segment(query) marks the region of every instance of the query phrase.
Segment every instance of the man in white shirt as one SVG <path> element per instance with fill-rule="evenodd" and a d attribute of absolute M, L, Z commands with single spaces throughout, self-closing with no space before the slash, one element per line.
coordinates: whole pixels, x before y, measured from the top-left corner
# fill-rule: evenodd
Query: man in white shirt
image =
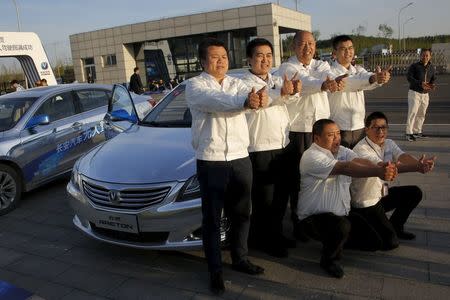
<path fill-rule="evenodd" d="M 341 139 L 342 145 L 352 149 L 364 136 L 365 101 L 364 96 L 364 90 L 369 90 L 380 86 L 388 82 L 390 78 L 390 68 L 382 71 L 378 70 L 374 73 L 366 71 L 364 68 L 358 65 L 353 66 L 352 62 L 355 52 L 352 39 L 346 35 L 339 35 L 334 38 L 332 42 L 335 59 L 331 65 L 332 76 L 335 77 L 343 75 L 348 75 L 345 88 L 341 91 L 328 94 L 329 105 L 330 109 L 330 118 L 336 122 L 341 130 Z"/>
<path fill-rule="evenodd" d="M 410 240 L 415 238 L 415 234 L 404 231 L 404 226 L 410 214 L 422 199 L 422 193 L 419 187 L 415 186 L 397 186 L 389 188 L 388 183 L 378 178 L 362 178 L 354 179 L 351 185 L 352 207 L 352 211 L 356 212 L 363 216 L 377 232 L 382 241 L 382 249 L 387 250 L 395 248 L 399 245 L 398 238 Z M 369 160 L 376 164 L 382 164 L 387 161 L 392 161 L 397 162 L 398 173 L 409 172 L 416 172 L 425 173 L 429 172 L 433 169 L 435 161 L 435 157 L 431 158 L 422 157 L 417 159 L 401 150 L 393 140 L 387 138 L 388 124 L 387 116 L 380 112 L 374 112 L 368 116 L 365 122 L 365 129 L 366 137 L 359 142 L 353 150 L 361 157 Z M 395 210 L 388 221 L 386 215 L 386 211 Z"/>
<path fill-rule="evenodd" d="M 241 79 L 251 88 L 259 89 L 264 88 L 268 91 L 270 105 L 266 108 L 247 111 L 246 115 L 248 123 L 250 140 L 249 153 L 253 169 L 252 204 L 252 210 L 249 243 L 266 251 L 271 255 L 278 257 L 286 257 L 288 254 L 287 247 L 295 247 L 295 240 L 288 239 L 282 235 L 282 221 L 287 204 L 286 197 L 281 197 L 282 192 L 286 190 L 286 183 L 284 149 L 289 142 L 289 116 L 285 103 L 301 90 L 301 80 L 293 82 L 286 78 L 284 82 L 281 77 L 271 75 L 270 71 L 272 66 L 273 46 L 267 39 L 257 38 L 249 42 L 246 48 L 247 60 L 251 68 Z"/>
<path fill-rule="evenodd" d="M 247 243 L 250 220 L 251 202 L 252 171 L 251 162 L 248 155 L 249 140 L 247 122 L 244 112 L 247 108 L 259 108 L 268 106 L 268 96 L 264 88 L 256 92 L 255 88 L 250 89 L 242 80 L 227 76 L 228 66 L 228 55 L 226 46 L 222 41 L 212 38 L 207 38 L 198 45 L 199 57 L 204 71 L 198 76 L 191 78 L 186 85 L 186 100 L 192 115 L 192 144 L 196 153 L 197 163 L 197 173 L 202 199 L 203 229 L 203 244 L 210 274 L 210 288 L 214 294 L 221 294 L 225 290 L 223 278 L 220 242 L 220 225 L 222 207 L 231 222 L 230 234 L 232 269 L 250 274 L 263 274 L 264 269 L 249 262 L 247 258 L 248 251 Z"/>
<path fill-rule="evenodd" d="M 302 82 L 302 94 L 297 94 L 297 100 L 287 104 L 290 120 L 290 129 L 289 138 L 290 142 L 286 149 L 289 154 L 289 168 L 287 171 L 291 179 L 290 186 L 291 186 L 290 193 L 291 218 L 296 229 L 295 223 L 299 220 L 296 215 L 296 207 L 298 200 L 298 195 L 300 179 L 298 166 L 303 152 L 308 149 L 312 142 L 312 127 L 315 121 L 325 118 L 329 118 L 330 114 L 327 96 L 327 91 L 334 92 L 344 87 L 344 81 L 336 81 L 330 78 L 330 67 L 328 63 L 318 60 L 313 59 L 316 48 L 316 42 L 311 32 L 300 30 L 295 34 L 294 41 L 294 48 L 296 55 L 291 57 L 279 67 L 279 75 L 284 78 L 290 78 L 294 80 L 298 77 Z M 297 238 L 302 239 L 298 234 L 294 230 L 294 234 Z"/>
<path fill-rule="evenodd" d="M 339 126 L 333 121 L 326 118 L 316 121 L 313 127 L 313 134 L 314 142 L 311 146 L 303 155 L 300 163 L 301 183 L 297 213 L 300 221 L 299 228 L 309 236 L 321 241 L 323 245 L 322 254 L 320 265 L 331 275 L 337 278 L 343 278 L 344 272 L 338 262 L 342 255 L 343 247 L 349 237 L 352 237 L 353 226 L 358 233 L 365 224 L 355 215 L 349 215 L 350 209 L 350 193 L 349 189 L 352 177 L 366 177 L 377 176 L 386 180 L 392 180 L 396 175 L 396 166 L 390 163 L 378 166 L 365 159 L 361 159 L 351 150 L 340 145 L 341 140 Z M 379 240 L 373 239 L 367 227 L 367 237 L 357 235 L 356 239 L 364 238 L 366 243 L 372 243 L 368 249 L 379 247 Z M 353 225 L 357 220 L 357 224 Z"/>

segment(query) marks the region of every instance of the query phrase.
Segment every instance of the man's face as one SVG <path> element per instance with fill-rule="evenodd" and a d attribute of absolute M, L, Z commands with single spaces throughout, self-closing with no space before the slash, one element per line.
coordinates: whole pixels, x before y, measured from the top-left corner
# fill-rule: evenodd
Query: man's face
<path fill-rule="evenodd" d="M 203 65 L 204 71 L 211 75 L 217 79 L 220 80 L 224 78 L 228 70 L 228 56 L 225 48 L 218 46 L 208 46 L 206 60 L 203 60 Z"/>
<path fill-rule="evenodd" d="M 337 48 L 338 49 L 334 50 L 336 58 L 339 64 L 340 64 L 347 68 L 350 66 L 354 57 L 354 49 L 352 41 L 348 40 L 350 41 L 346 41 L 338 43 Z"/>
<path fill-rule="evenodd" d="M 313 36 L 310 32 L 302 32 L 302 33 L 298 35 L 298 37 L 294 42 L 295 52 L 298 59 L 298 60 L 304 64 L 309 64 L 312 59 L 313 59 L 316 49 L 316 43 Z"/>
<path fill-rule="evenodd" d="M 428 64 L 428 63 L 431 59 L 431 52 L 429 51 L 422 51 L 421 54 L 421 61 L 424 65 Z"/>
<path fill-rule="evenodd" d="M 319 136 L 314 136 L 314 142 L 321 147 L 325 149 L 330 150 L 333 154 L 337 154 L 339 150 L 339 148 L 341 141 L 340 128 L 334 123 L 331 124 L 325 125 L 322 134 Z"/>
<path fill-rule="evenodd" d="M 378 145 L 381 146 L 383 145 L 387 136 L 388 125 L 384 119 L 375 119 L 373 120 L 372 120 L 369 128 L 365 128 L 365 132 L 367 137 L 373 142 Z"/>
<path fill-rule="evenodd" d="M 269 72 L 272 66 L 273 54 L 270 47 L 266 45 L 261 45 L 263 46 L 258 46 L 254 49 L 253 54 L 251 58 L 249 58 L 249 63 L 251 67 L 252 73 L 256 75 L 267 75 Z"/>

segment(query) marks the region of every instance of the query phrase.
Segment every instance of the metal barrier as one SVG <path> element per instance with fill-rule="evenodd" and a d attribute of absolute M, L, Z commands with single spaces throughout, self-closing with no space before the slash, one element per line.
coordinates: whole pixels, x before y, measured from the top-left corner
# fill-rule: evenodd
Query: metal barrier
<path fill-rule="evenodd" d="M 375 70 L 377 66 L 380 66 L 382 69 L 392 65 L 392 70 L 391 74 L 396 75 L 404 75 L 407 73 L 408 69 L 411 64 L 416 62 L 420 60 L 420 55 L 414 50 L 409 51 L 397 51 L 390 54 L 369 54 L 363 57 L 363 62 L 364 68 L 371 71 Z M 433 51 L 432 56 L 432 64 L 435 66 L 437 74 L 441 74 L 445 73 L 450 70 L 447 70 L 447 61 L 443 51 Z"/>

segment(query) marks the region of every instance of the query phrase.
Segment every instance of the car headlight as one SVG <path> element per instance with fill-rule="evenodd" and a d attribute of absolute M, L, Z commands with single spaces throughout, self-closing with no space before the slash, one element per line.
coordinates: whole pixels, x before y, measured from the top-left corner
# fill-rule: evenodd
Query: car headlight
<path fill-rule="evenodd" d="M 79 167 L 78 161 L 77 161 L 74 166 L 72 170 L 71 179 L 72 184 L 78 189 L 82 188 L 81 187 L 81 176 L 78 170 L 78 165 Z"/>
<path fill-rule="evenodd" d="M 176 201 L 179 202 L 186 201 L 202 197 L 201 196 L 200 187 L 198 180 L 197 175 L 195 175 L 190 178 L 189 178 L 181 189 L 178 196 Z"/>

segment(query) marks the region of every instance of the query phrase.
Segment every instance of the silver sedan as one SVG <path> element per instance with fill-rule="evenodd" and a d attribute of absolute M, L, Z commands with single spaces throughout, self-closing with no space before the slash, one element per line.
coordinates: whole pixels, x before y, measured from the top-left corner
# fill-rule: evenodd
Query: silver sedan
<path fill-rule="evenodd" d="M 76 162 L 67 189 L 70 195 L 70 203 L 76 213 L 73 220 L 76 227 L 89 236 L 100 241 L 137 248 L 154 249 L 188 249 L 197 248 L 202 245 L 201 223 L 202 219 L 200 192 L 196 174 L 196 162 L 191 144 L 191 116 L 185 100 L 184 91 L 185 85 L 181 84 L 159 102 L 142 122 L 137 117 L 128 91 L 120 86 L 115 86 L 108 113 L 105 119 L 105 133 L 112 139 L 93 149 Z M 225 240 L 229 225 L 225 216 L 222 220 L 222 240 Z"/>

